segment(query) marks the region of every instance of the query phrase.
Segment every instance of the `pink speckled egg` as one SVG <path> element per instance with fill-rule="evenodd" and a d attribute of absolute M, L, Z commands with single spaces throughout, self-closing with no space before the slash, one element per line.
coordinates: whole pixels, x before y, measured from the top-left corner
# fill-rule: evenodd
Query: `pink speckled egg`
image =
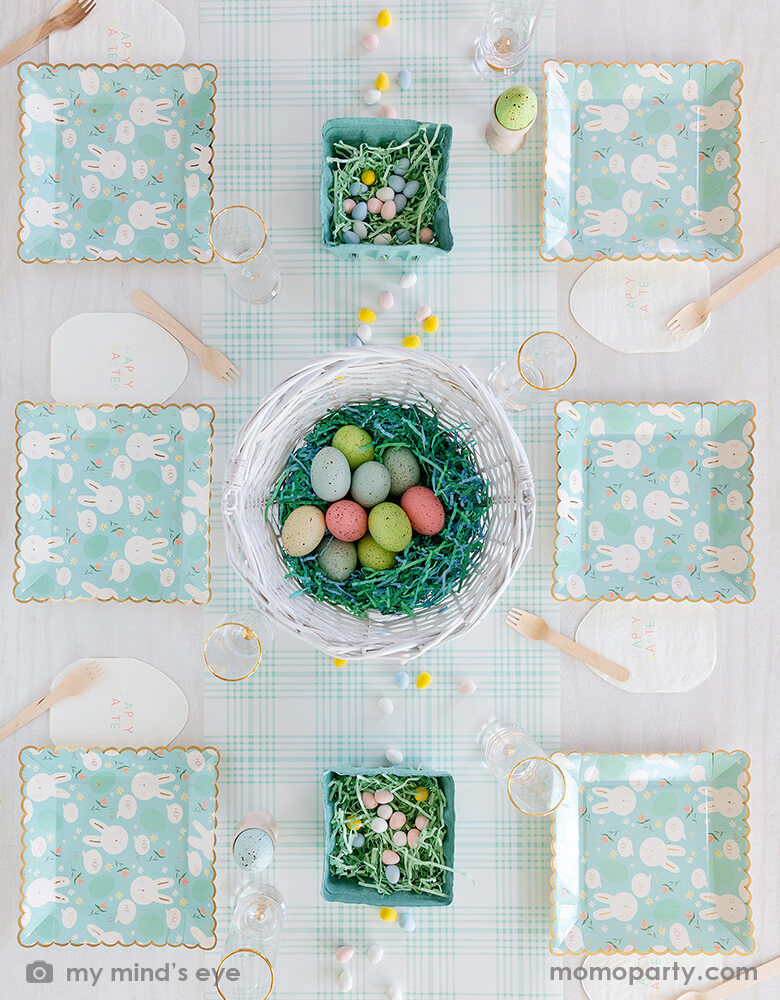
<path fill-rule="evenodd" d="M 383 203 L 381 210 L 381 217 L 386 221 L 391 221 L 395 216 L 397 210 L 394 201 L 387 201 Z"/>
<path fill-rule="evenodd" d="M 405 491 L 401 499 L 401 506 L 409 519 L 414 530 L 420 534 L 428 536 L 438 534 L 443 528 L 445 521 L 445 511 L 441 502 L 431 489 L 421 486 L 414 486 Z"/>
<path fill-rule="evenodd" d="M 354 208 L 357 203 L 352 198 L 348 198 L 343 201 L 343 205 L 344 211 L 348 214 L 350 214 Z"/>
<path fill-rule="evenodd" d="M 367 205 L 368 211 L 374 214 L 379 214 L 382 208 L 382 203 L 380 199 L 376 197 L 373 197 L 368 200 Z"/>
<path fill-rule="evenodd" d="M 330 505 L 325 516 L 326 526 L 329 532 L 337 539 L 347 542 L 355 542 L 364 536 L 367 530 L 367 515 L 363 507 L 351 500 L 341 500 Z"/>

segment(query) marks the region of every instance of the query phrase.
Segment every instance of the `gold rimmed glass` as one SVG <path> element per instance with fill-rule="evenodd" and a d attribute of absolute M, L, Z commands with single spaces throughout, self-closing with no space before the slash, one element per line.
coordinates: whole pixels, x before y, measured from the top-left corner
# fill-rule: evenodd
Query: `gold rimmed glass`
<path fill-rule="evenodd" d="M 218 966 L 217 989 L 222 1000 L 267 1000 L 273 991 L 275 983 L 274 965 L 277 959 L 286 906 L 280 893 L 272 886 L 265 884 L 250 884 L 240 889 L 236 897 L 226 945 L 227 952 Z"/>
<path fill-rule="evenodd" d="M 274 631 L 268 619 L 253 607 L 231 613 L 222 623 L 210 631 L 203 646 L 204 662 L 209 670 L 216 678 L 228 682 L 235 682 L 247 679 L 257 670 L 263 658 L 267 656 L 274 644 Z"/>
<path fill-rule="evenodd" d="M 492 721 L 484 727 L 480 736 L 480 744 L 485 764 L 505 786 L 511 804 L 526 815 L 540 817 L 549 815 L 556 810 L 563 800 L 565 791 L 565 778 L 560 768 L 545 755 L 541 747 L 520 727 L 512 723 Z"/>
<path fill-rule="evenodd" d="M 502 403 L 511 410 L 519 411 L 527 408 L 540 398 L 538 394 L 552 392 L 565 386 L 573 376 L 577 366 L 576 351 L 568 339 L 555 331 L 541 331 L 530 336 L 522 343 L 516 358 L 506 362 L 494 369 L 488 380 L 490 387 Z"/>
<path fill-rule="evenodd" d="M 268 303 L 275 298 L 281 288 L 281 277 L 276 259 L 271 247 L 265 221 L 256 211 L 246 206 L 234 205 L 223 209 L 214 216 L 209 229 L 209 239 L 211 246 L 236 294 L 248 301 L 258 304 Z"/>

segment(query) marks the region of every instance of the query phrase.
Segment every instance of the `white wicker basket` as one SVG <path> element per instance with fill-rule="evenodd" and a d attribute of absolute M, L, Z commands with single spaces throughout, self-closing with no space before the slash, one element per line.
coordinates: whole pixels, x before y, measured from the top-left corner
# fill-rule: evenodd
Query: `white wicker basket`
<path fill-rule="evenodd" d="M 229 559 L 251 589 L 256 605 L 275 622 L 331 656 L 349 659 L 383 657 L 408 660 L 474 627 L 489 611 L 529 552 L 535 513 L 534 487 L 527 457 L 504 412 L 485 385 L 467 370 L 430 353 L 374 346 L 322 356 L 278 385 L 239 431 L 227 468 L 222 504 Z M 292 451 L 301 446 L 308 432 L 330 409 L 382 397 L 397 403 L 413 403 L 430 412 L 432 406 L 445 426 L 468 425 L 476 464 L 489 482 L 492 504 L 484 546 L 462 590 L 414 616 L 370 614 L 364 618 L 301 593 L 281 556 L 279 515 L 265 516 L 266 503 Z"/>

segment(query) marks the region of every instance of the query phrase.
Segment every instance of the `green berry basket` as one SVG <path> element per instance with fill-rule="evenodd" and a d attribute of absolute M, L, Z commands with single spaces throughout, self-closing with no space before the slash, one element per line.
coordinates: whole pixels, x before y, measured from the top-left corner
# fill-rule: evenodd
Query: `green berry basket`
<path fill-rule="evenodd" d="M 452 126 L 445 124 L 423 123 L 408 119 L 388 119 L 373 117 L 332 118 L 324 123 L 322 129 L 323 160 L 320 193 L 322 240 L 327 249 L 342 259 L 351 260 L 369 259 L 406 261 L 421 264 L 434 260 L 451 251 L 454 244 L 447 201 L 440 199 L 434 214 L 433 227 L 438 245 L 415 243 L 380 245 L 371 243 L 348 244 L 335 240 L 332 235 L 334 209 L 331 193 L 334 176 L 328 157 L 334 156 L 334 144 L 339 140 L 358 147 L 363 143 L 375 147 L 385 147 L 392 143 L 403 142 L 414 136 L 422 126 L 431 141 L 438 131 L 437 144 L 441 154 L 441 161 L 434 188 L 446 199 L 447 176 L 452 142 Z"/>
<path fill-rule="evenodd" d="M 337 842 L 331 825 L 335 810 L 330 791 L 330 784 L 334 778 L 346 776 L 413 778 L 435 780 L 444 794 L 443 821 L 445 832 L 442 843 L 444 863 L 450 869 L 454 867 L 455 833 L 455 789 L 453 777 L 448 773 L 432 770 L 422 770 L 393 766 L 381 768 L 343 768 L 325 771 L 322 776 L 321 784 L 324 810 L 325 848 L 321 894 L 324 900 L 352 904 L 359 904 L 383 907 L 416 907 L 449 906 L 453 899 L 454 874 L 451 869 L 444 872 L 443 896 L 438 896 L 398 889 L 384 894 L 371 887 L 362 885 L 354 878 L 342 877 L 332 874 L 330 870 L 330 858 Z M 366 823 L 366 836 L 372 836 Z"/>

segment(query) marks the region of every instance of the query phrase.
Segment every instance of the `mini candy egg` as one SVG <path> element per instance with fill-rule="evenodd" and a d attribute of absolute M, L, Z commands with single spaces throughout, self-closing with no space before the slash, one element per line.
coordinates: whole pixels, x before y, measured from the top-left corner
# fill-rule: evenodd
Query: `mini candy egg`
<path fill-rule="evenodd" d="M 361 221 L 355 221 L 352 226 L 352 230 L 361 240 L 365 239 L 368 235 L 368 231 L 366 225 Z"/>
<path fill-rule="evenodd" d="M 405 671 L 398 671 L 394 677 L 395 685 L 401 690 L 405 690 L 408 688 L 410 679 L 408 673 Z"/>
<path fill-rule="evenodd" d="M 344 211 L 349 215 L 355 207 L 356 203 L 352 198 L 348 198 L 343 201 L 343 205 Z"/>
<path fill-rule="evenodd" d="M 288 555 L 297 557 L 307 555 L 317 547 L 322 539 L 325 532 L 325 522 L 323 512 L 312 505 L 304 505 L 297 508 L 290 513 L 284 523 L 281 536 L 281 544 L 283 549 Z"/>
<path fill-rule="evenodd" d="M 373 184 L 376 179 L 374 171 L 369 169 L 367 169 L 362 172 L 361 176 L 361 180 L 364 184 L 369 185 Z"/>
<path fill-rule="evenodd" d="M 398 765 L 402 764 L 405 755 L 400 751 L 392 748 L 385 751 L 385 756 L 389 763 L 394 765 Z"/>
<path fill-rule="evenodd" d="M 382 833 L 386 831 L 388 827 L 387 821 L 378 816 L 372 819 L 371 824 L 371 828 L 373 832 L 378 833 Z"/>
<path fill-rule="evenodd" d="M 381 804 L 388 804 L 392 802 L 394 798 L 394 796 L 392 792 L 386 789 L 380 789 L 375 794 L 376 801 Z"/>
<path fill-rule="evenodd" d="M 419 485 L 421 475 L 419 462 L 411 450 L 404 446 L 387 448 L 382 455 L 382 463 L 388 470 L 390 477 L 390 494 L 401 497 L 409 488 Z"/>
<path fill-rule="evenodd" d="M 364 805 L 367 809 L 372 810 L 377 807 L 377 803 L 373 793 L 369 791 L 366 791 L 362 793 L 361 799 Z"/>
<path fill-rule="evenodd" d="M 415 800 L 419 802 L 423 801 L 427 801 L 429 796 L 429 791 L 425 786 L 420 786 L 413 792 Z"/>
<path fill-rule="evenodd" d="M 402 847 L 407 845 L 407 835 L 404 830 L 399 829 L 394 832 L 392 836 L 393 841 L 394 845 L 398 847 Z"/>
<path fill-rule="evenodd" d="M 430 674 L 426 672 L 421 672 L 418 676 L 416 680 L 416 687 L 420 690 L 427 688 L 432 683 L 432 678 Z"/>
<path fill-rule="evenodd" d="M 356 833 L 352 839 L 352 848 L 359 848 L 365 845 L 365 839 L 364 834 Z"/>
<path fill-rule="evenodd" d="M 394 851 L 387 849 L 382 852 L 382 860 L 383 864 L 397 864 L 400 860 L 400 856 Z"/>
<path fill-rule="evenodd" d="M 415 826 L 419 831 L 423 831 L 428 826 L 429 822 L 428 818 L 420 814 L 415 820 Z"/>
<path fill-rule="evenodd" d="M 324 447 L 317 453 L 311 463 L 310 474 L 311 485 L 314 492 L 320 499 L 329 502 L 341 499 L 349 492 L 350 468 L 346 457 L 339 449 L 332 447 Z M 345 476 L 347 480 L 347 485 L 344 489 Z"/>
<path fill-rule="evenodd" d="M 317 563 L 320 569 L 327 578 L 336 582 L 344 582 L 350 576 L 357 566 L 357 550 L 353 542 L 340 540 L 332 536 L 323 540 L 317 550 Z"/>
<path fill-rule="evenodd" d="M 406 197 L 401 192 L 395 195 L 394 201 L 397 211 L 402 211 L 406 207 L 407 201 Z M 403 231 L 410 239 L 410 235 L 406 229 L 399 230 L 399 234 L 395 234 L 398 236 Z M 406 242 L 409 240 L 405 240 L 402 242 Z"/>
<path fill-rule="evenodd" d="M 476 685 L 473 680 L 467 679 L 462 682 L 458 687 L 458 693 L 469 695 L 475 693 L 476 689 Z"/>
<path fill-rule="evenodd" d="M 390 474 L 384 465 L 375 461 L 369 461 L 359 466 L 352 475 L 351 493 L 353 500 L 365 508 L 372 508 L 386 500 L 390 490 Z"/>
<path fill-rule="evenodd" d="M 421 341 L 419 336 L 415 334 L 410 334 L 402 340 L 402 346 L 411 349 L 418 349 L 421 345 Z"/>
<path fill-rule="evenodd" d="M 358 543 L 358 558 L 361 566 L 378 571 L 383 571 L 392 568 L 396 561 L 396 555 L 380 547 L 370 535 L 365 535 Z"/>
<path fill-rule="evenodd" d="M 367 186 L 360 181 L 353 181 L 350 186 L 349 191 L 350 195 L 354 197 L 364 193 L 368 190 Z"/>
<path fill-rule="evenodd" d="M 404 195 L 408 198 L 410 198 L 417 194 L 419 187 L 419 182 L 416 180 L 411 180 L 405 184 L 403 191 Z"/>
<path fill-rule="evenodd" d="M 386 9 L 381 9 L 377 15 L 377 25 L 382 28 L 386 28 L 390 25 L 392 20 L 390 12 Z"/>
<path fill-rule="evenodd" d="M 337 983 L 340 992 L 347 993 L 353 989 L 353 980 L 351 975 L 347 970 L 343 970 L 339 975 Z"/>
<path fill-rule="evenodd" d="M 391 502 L 382 502 L 371 510 L 369 516 L 369 532 L 374 539 L 381 547 L 393 552 L 399 552 L 404 550 L 412 540 L 412 527 L 407 515 L 400 506 Z M 387 481 L 389 490 L 389 472 Z"/>
<path fill-rule="evenodd" d="M 381 92 L 388 90 L 390 83 L 388 75 L 382 71 L 376 76 L 375 85 L 376 89 Z"/>
<path fill-rule="evenodd" d="M 394 201 L 388 201 L 383 204 L 381 211 L 381 217 L 386 221 L 391 221 L 396 216 L 396 207 Z"/>
<path fill-rule="evenodd" d="M 386 994 L 387 1000 L 403 1000 L 403 994 L 400 988 L 396 985 L 393 985 L 387 988 Z"/>
<path fill-rule="evenodd" d="M 401 506 L 409 518 L 414 530 L 423 535 L 429 536 L 437 534 L 442 530 L 445 522 L 445 510 L 438 497 L 427 487 L 417 485 L 405 491 L 401 498 Z"/>
<path fill-rule="evenodd" d="M 336 961 L 340 964 L 346 964 L 354 957 L 354 949 L 348 945 L 343 945 L 338 948 L 335 953 Z"/>
<path fill-rule="evenodd" d="M 332 447 L 340 451 L 346 457 L 349 467 L 353 472 L 359 465 L 374 459 L 374 445 L 370 434 L 365 430 L 355 425 L 345 425 L 336 432 L 331 443 Z M 359 316 L 360 321 L 364 323 L 373 323 L 377 317 L 370 309 L 361 309 Z"/>
<path fill-rule="evenodd" d="M 397 811 L 392 813 L 388 820 L 389 827 L 394 830 L 398 830 L 402 829 L 406 822 L 406 815 Z"/>
<path fill-rule="evenodd" d="M 380 307 L 385 310 L 393 309 L 394 304 L 394 299 L 392 294 L 389 290 L 385 290 L 380 294 L 379 301 Z"/>
<path fill-rule="evenodd" d="M 392 187 L 381 187 L 376 193 L 376 197 L 383 202 L 392 201 L 395 195 L 395 193 Z"/>
<path fill-rule="evenodd" d="M 351 334 L 348 339 L 348 347 L 353 348 L 358 348 L 363 346 L 362 342 L 358 336 L 354 334 Z"/>
<path fill-rule="evenodd" d="M 366 307 L 364 307 L 359 310 L 358 317 L 361 323 L 369 324 L 374 322 L 376 320 L 376 316 L 374 312 Z M 345 425 L 348 427 L 352 425 Z M 345 429 L 341 428 L 340 431 Z M 335 444 L 334 447 L 338 447 Z"/>
<path fill-rule="evenodd" d="M 360 41 L 361 47 L 367 51 L 375 50 L 378 47 L 379 41 L 378 37 L 372 32 L 361 37 Z"/>
<path fill-rule="evenodd" d="M 380 963 L 383 957 L 383 949 L 378 944 L 372 944 L 367 951 L 367 956 L 372 966 Z"/>
<path fill-rule="evenodd" d="M 438 316 L 432 315 L 424 319 L 423 328 L 426 333 L 434 333 L 437 331 L 439 324 Z"/>
<path fill-rule="evenodd" d="M 360 239 L 357 234 L 350 230 L 345 230 L 342 234 L 342 238 L 344 243 L 351 244 L 360 244 Z"/>
<path fill-rule="evenodd" d="M 426 305 L 421 305 L 418 309 L 416 313 L 416 320 L 421 323 L 425 321 L 428 317 L 432 315 L 432 310 L 430 306 Z"/>
<path fill-rule="evenodd" d="M 360 504 L 348 499 L 344 499 L 331 504 L 326 513 L 325 517 L 327 530 L 338 540 L 349 542 L 355 542 L 365 535 L 367 528 L 367 513 Z"/>
<path fill-rule="evenodd" d="M 388 922 L 392 922 L 398 919 L 398 914 L 395 909 L 388 907 L 382 907 L 379 914 L 381 920 Z"/>
<path fill-rule="evenodd" d="M 412 933 L 416 930 L 416 925 L 414 917 L 411 913 L 405 913 L 400 917 L 399 926 L 408 933 Z"/>
<path fill-rule="evenodd" d="M 412 81 L 411 73 L 405 68 L 399 71 L 396 78 L 400 89 L 404 91 L 410 88 Z"/>
<path fill-rule="evenodd" d="M 398 118 L 398 113 L 395 107 L 388 105 L 381 105 L 379 112 L 379 116 L 390 119 L 394 119 Z"/>
<path fill-rule="evenodd" d="M 388 179 L 388 186 L 392 188 L 397 193 L 402 192 L 405 185 L 404 179 L 400 176 L 393 174 Z"/>
<path fill-rule="evenodd" d="M 378 214 L 381 212 L 382 204 L 383 204 L 380 199 L 376 197 L 371 197 L 367 203 L 368 210 L 373 214 Z"/>
<path fill-rule="evenodd" d="M 364 95 L 364 101 L 366 105 L 371 106 L 378 104 L 381 99 L 381 94 L 376 88 L 369 88 Z M 371 182 L 363 182 L 366 183 L 373 183 Z M 366 173 L 371 173 L 370 171 Z"/>
<path fill-rule="evenodd" d="M 388 233 L 379 233 L 373 240 L 374 244 L 385 245 L 389 245 L 392 241 L 392 236 Z"/>
<path fill-rule="evenodd" d="M 408 168 L 409 168 L 410 162 L 408 158 L 404 157 L 396 162 L 392 169 L 394 173 L 400 176 L 403 176 Z"/>
<path fill-rule="evenodd" d="M 362 222 L 366 217 L 368 213 L 367 204 L 362 201 L 357 203 L 356 204 L 351 212 L 353 220 Z"/>
<path fill-rule="evenodd" d="M 400 869 L 395 865 L 389 865 L 385 867 L 385 876 L 390 884 L 397 884 L 400 879 Z"/>
<path fill-rule="evenodd" d="M 408 289 L 415 286 L 418 280 L 415 272 L 408 272 L 401 277 L 400 284 L 401 288 Z"/>
<path fill-rule="evenodd" d="M 393 809 L 391 805 L 388 804 L 378 805 L 377 813 L 381 818 L 389 821 L 393 814 Z"/>
<path fill-rule="evenodd" d="M 372 332 L 370 325 L 366 324 L 361 324 L 357 330 L 357 336 L 363 344 L 367 343 L 371 340 Z"/>
<path fill-rule="evenodd" d="M 407 845 L 411 850 L 415 849 L 419 841 L 420 837 L 420 832 L 416 827 L 407 833 Z"/>
<path fill-rule="evenodd" d="M 396 234 L 396 238 L 397 242 L 403 244 L 407 243 L 411 240 L 411 236 L 408 230 L 402 227 Z M 404 198 L 400 194 L 397 198 Z"/>
<path fill-rule="evenodd" d="M 431 243 L 434 237 L 434 233 L 431 229 L 427 227 L 423 227 L 419 233 L 419 239 L 421 243 L 426 244 Z"/>
<path fill-rule="evenodd" d="M 342 658 L 334 658 L 333 662 L 336 669 L 340 669 L 347 665 L 348 660 Z"/>
<path fill-rule="evenodd" d="M 391 699 L 386 697 L 384 697 L 377 700 L 377 709 L 383 714 L 388 716 L 393 714 L 394 709 L 394 705 Z M 385 804 L 382 799 L 379 798 L 377 793 L 376 798 L 378 803 Z"/>

